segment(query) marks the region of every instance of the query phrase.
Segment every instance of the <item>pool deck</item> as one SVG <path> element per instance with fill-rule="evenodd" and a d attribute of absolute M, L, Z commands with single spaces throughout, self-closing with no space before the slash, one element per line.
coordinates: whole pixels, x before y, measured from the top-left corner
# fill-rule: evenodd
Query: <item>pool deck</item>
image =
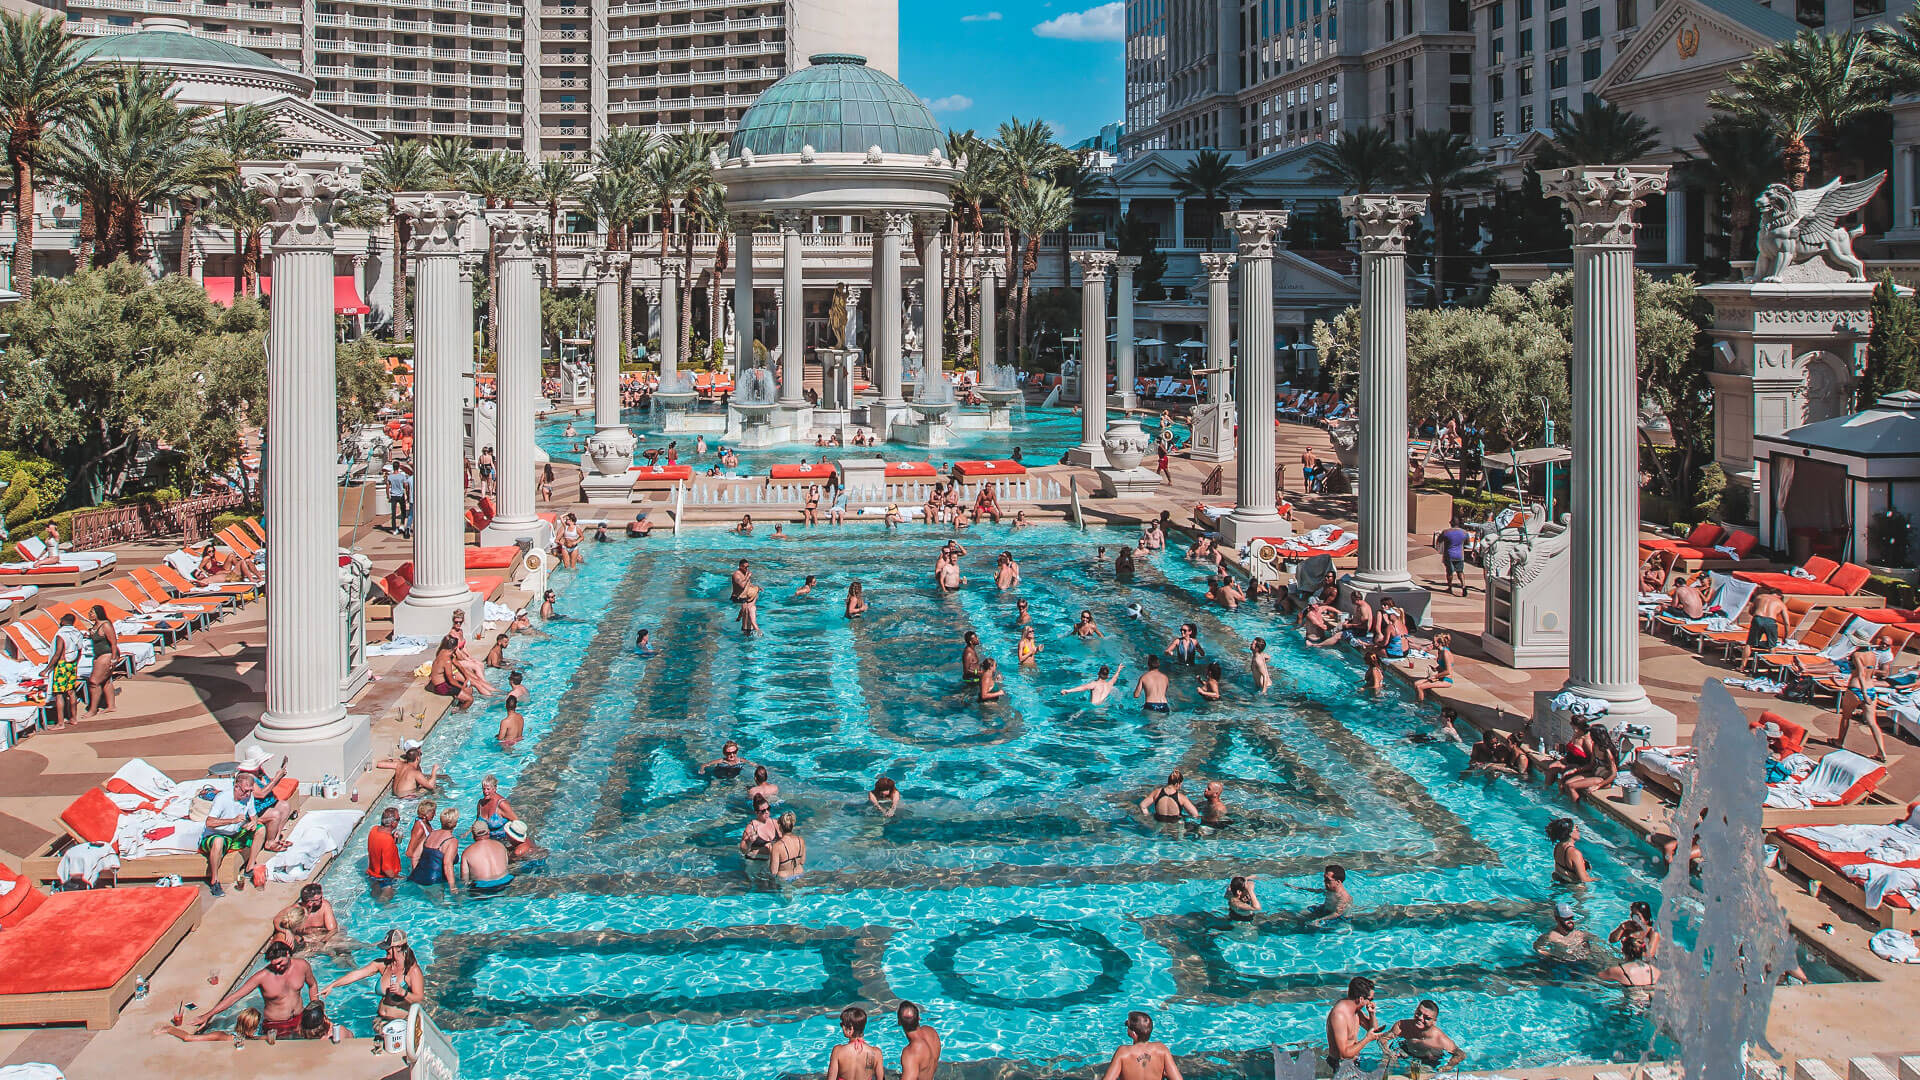
<path fill-rule="evenodd" d="M 256 722 L 264 689 L 265 604 L 257 601 L 167 654 L 151 669 L 121 683 L 118 710 L 65 731 L 38 733 L 0 756 L 0 857 L 13 864 L 54 834 L 59 810 L 131 757 L 144 757 L 165 772 L 185 778 L 231 756 L 232 742 Z M 185 1044 L 152 1034 L 183 999 L 209 1005 L 258 954 L 273 913 L 293 900 L 298 886 L 273 884 L 215 901 L 201 927 L 189 935 L 153 977 L 149 998 L 131 1003 L 113 1029 L 99 1033 L 72 1028 L 0 1029 L 0 1065 L 44 1060 L 83 1080 L 108 1076 L 197 1077 L 236 1064 L 255 1078 L 326 1076 L 357 1080 L 397 1075 L 399 1060 L 372 1054 L 367 1032 L 347 1044 L 297 1043 L 261 1047 L 230 1065 L 230 1046 Z M 1775 889 L 1800 935 L 1841 967 L 1876 981 L 1782 988 L 1775 996 L 1770 1036 L 1785 1059 L 1819 1057 L 1844 1069 L 1848 1058 L 1873 1054 L 1896 1069 L 1899 1056 L 1920 1053 L 1920 1028 L 1887 1019 L 1920 1014 L 1920 968 L 1886 964 L 1865 948 L 1873 929 L 1864 917 L 1827 897 L 1811 898 L 1798 878 L 1775 872 Z M 1478 650 L 1483 598 L 1480 570 L 1469 566 L 1469 597 L 1434 594 L 1433 626 L 1455 630 L 1458 679 L 1445 699 L 1472 720 L 1513 727 L 1529 715 L 1534 691 L 1559 687 L 1564 669 L 1513 670 L 1489 662 Z M 375 680 L 352 706 L 373 718 L 375 753 L 384 753 L 403 737 L 421 737 L 445 711 L 446 701 L 425 695 L 412 671 L 425 657 L 375 658 Z M 1037 472 L 1079 484 L 1088 522 L 1133 523 L 1166 511 L 1183 526 L 1213 465 L 1174 458 L 1173 480 L 1153 496 L 1122 504 L 1093 498 L 1089 471 L 1049 466 Z M 1700 683 L 1730 670 L 1643 634 L 1641 676 L 1653 699 L 1679 716 L 1683 741 L 1695 723 Z M 379 574 L 410 557 L 410 545 L 371 521 L 371 500 L 350 489 L 342 495 L 342 541 L 369 554 Z M 1668 809 L 1653 798 L 1629 807 L 1615 793 L 1602 797 L 1597 808 L 1645 834 L 1665 826 Z M 1735 690 L 1743 709 L 1772 708 L 1824 735 L 1836 727 L 1831 711 Z M 1300 526 L 1354 519 L 1353 497 L 1308 497 L 1293 495 Z M 1277 458 L 1291 474 L 1303 448 L 1330 455 L 1331 444 L 1318 428 L 1281 426 Z M 617 508 L 578 505 L 578 468 L 558 461 L 554 508 L 617 519 Z M 1883 789 L 1903 803 L 1920 796 L 1920 757 L 1904 742 L 1892 752 L 1906 754 Z M 1438 585 L 1441 565 L 1424 536 L 1409 537 L 1410 565 L 1417 579 Z M 1597 1071 L 1628 1071 L 1613 1066 L 1504 1070 L 1514 1080 L 1583 1079 Z M 376 771 L 361 779 L 359 803 L 308 798 L 306 808 L 372 806 L 391 774 Z M 152 565 L 173 546 L 158 542 L 115 546 L 125 565 Z M 1041 521 L 1065 516 L 1064 501 L 1035 505 L 1005 504 Z M 104 592 L 103 587 L 48 590 L 51 599 L 73 600 Z M 731 515 L 689 514 L 688 525 L 731 523 Z M 371 940 L 385 927 L 346 927 L 349 936 Z M 1205 501 L 1232 503 L 1231 465 L 1223 494 Z M 211 968 L 223 973 L 218 989 L 205 982 Z M 757 520 L 779 520 L 773 508 L 764 508 Z M 421 703 L 428 709 L 423 722 L 410 719 Z M 386 624 L 375 623 L 372 637 L 386 637 Z"/>

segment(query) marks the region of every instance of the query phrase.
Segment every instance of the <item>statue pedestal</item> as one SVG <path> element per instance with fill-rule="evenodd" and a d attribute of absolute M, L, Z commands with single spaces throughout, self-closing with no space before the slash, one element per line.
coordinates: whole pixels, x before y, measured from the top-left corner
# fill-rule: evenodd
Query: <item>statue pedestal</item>
<path fill-rule="evenodd" d="M 912 423 L 912 409 L 903 401 L 888 403 L 870 400 L 865 407 L 865 423 L 881 441 L 888 441 L 894 438 L 893 429 Z"/>
<path fill-rule="evenodd" d="M 1194 409 L 1190 417 L 1191 442 L 1188 449 L 1190 458 L 1194 460 L 1220 463 L 1233 461 L 1235 457 L 1235 422 L 1234 407 L 1231 402 L 1202 403 Z"/>
<path fill-rule="evenodd" d="M 886 489 L 885 460 L 879 457 L 841 458 L 836 463 L 842 486 L 848 493 L 850 503 L 875 503 L 884 501 Z"/>
<path fill-rule="evenodd" d="M 1112 498 L 1130 498 L 1154 495 L 1161 481 L 1159 474 L 1151 469 L 1137 466 L 1130 469 L 1100 467 L 1095 470 L 1099 480 L 1101 497 Z"/>
<path fill-rule="evenodd" d="M 581 480 L 582 499 L 589 504 L 631 503 L 635 480 L 632 472 L 609 475 L 594 473 L 590 462 L 583 460 L 583 472 Z"/>

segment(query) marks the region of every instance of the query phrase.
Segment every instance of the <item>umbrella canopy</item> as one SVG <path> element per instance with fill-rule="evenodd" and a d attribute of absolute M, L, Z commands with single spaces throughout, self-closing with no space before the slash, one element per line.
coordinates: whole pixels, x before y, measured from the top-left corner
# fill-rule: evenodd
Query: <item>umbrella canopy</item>
<path fill-rule="evenodd" d="M 1179 343 L 1176 347 L 1181 348 L 1201 348 L 1205 347 L 1206 342 L 1190 338 Z"/>

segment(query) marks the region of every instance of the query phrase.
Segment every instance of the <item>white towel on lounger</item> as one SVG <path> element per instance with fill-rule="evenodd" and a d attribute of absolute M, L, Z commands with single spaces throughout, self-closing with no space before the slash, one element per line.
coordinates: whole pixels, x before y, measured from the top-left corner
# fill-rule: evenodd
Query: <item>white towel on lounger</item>
<path fill-rule="evenodd" d="M 1876 863 L 1862 863 L 1845 867 L 1842 872 L 1849 878 L 1864 885 L 1866 907 L 1870 910 L 1880 907 L 1888 895 L 1898 895 L 1912 908 L 1920 911 L 1920 871 Z"/>

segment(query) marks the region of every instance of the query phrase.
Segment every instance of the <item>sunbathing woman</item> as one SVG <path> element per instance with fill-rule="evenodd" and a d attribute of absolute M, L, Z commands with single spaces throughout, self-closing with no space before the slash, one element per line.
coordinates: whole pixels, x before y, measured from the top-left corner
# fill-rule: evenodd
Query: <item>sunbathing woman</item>
<path fill-rule="evenodd" d="M 1590 794 L 1613 784 L 1618 770 L 1618 757 L 1611 738 L 1603 727 L 1595 726 L 1591 731 L 1593 751 L 1587 763 L 1577 770 L 1569 770 L 1562 775 L 1560 786 L 1569 799 L 1577 803 L 1584 794 Z"/>
<path fill-rule="evenodd" d="M 457 609 L 452 614 L 449 635 L 455 639 L 457 659 L 462 671 L 470 678 L 477 693 L 490 696 L 498 691 L 485 677 L 485 665 L 473 658 L 467 648 L 466 619 L 465 611 Z"/>
<path fill-rule="evenodd" d="M 1450 649 L 1452 639 L 1450 632 L 1442 631 L 1434 635 L 1432 642 L 1436 653 L 1432 672 L 1427 677 L 1414 682 L 1418 700 L 1424 701 L 1426 692 L 1453 685 L 1452 655 Z"/>

